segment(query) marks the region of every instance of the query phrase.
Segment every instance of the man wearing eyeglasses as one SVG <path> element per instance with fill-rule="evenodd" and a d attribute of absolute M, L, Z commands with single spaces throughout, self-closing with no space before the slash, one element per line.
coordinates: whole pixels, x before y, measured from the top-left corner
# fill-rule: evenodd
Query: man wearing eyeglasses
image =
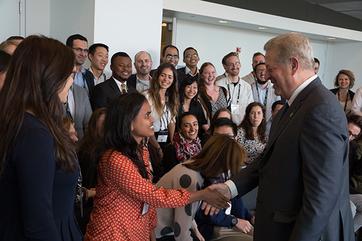
<path fill-rule="evenodd" d="M 216 82 L 218 86 L 224 87 L 227 91 L 227 97 L 228 107 L 232 114 L 232 119 L 235 124 L 239 125 L 244 117 L 246 108 L 248 104 L 254 101 L 250 84 L 241 79 L 239 75 L 241 66 L 239 57 L 237 52 L 231 52 L 222 58 L 222 63 L 224 68 L 227 75 L 226 77 L 222 78 Z"/>
<path fill-rule="evenodd" d="M 88 55 L 88 43 L 87 38 L 79 34 L 75 34 L 70 36 L 69 36 L 67 40 L 66 41 L 66 45 L 72 49 L 75 55 L 75 60 L 76 72 L 75 76 L 74 83 L 75 84 L 82 87 L 86 89 L 88 93 L 93 89 L 94 85 L 94 77 L 92 73 L 90 71 L 83 67 L 83 65 L 85 62 Z"/>
<path fill-rule="evenodd" d="M 161 62 L 164 63 L 168 63 L 174 65 L 176 69 L 179 59 L 179 51 L 177 47 L 173 45 L 166 45 L 162 50 L 162 57 Z M 152 77 L 156 70 L 157 69 L 152 69 L 150 73 L 151 77 Z"/>
<path fill-rule="evenodd" d="M 164 47 L 162 53 L 162 63 L 169 63 L 175 66 L 176 69 L 179 59 L 179 51 L 177 47 L 173 45 L 168 45 Z"/>
<path fill-rule="evenodd" d="M 198 78 L 198 73 L 199 73 L 197 65 L 199 61 L 199 57 L 198 53 L 196 49 L 192 47 L 188 47 L 184 50 L 183 55 L 183 62 L 184 62 L 186 66 L 181 68 L 177 69 L 177 75 L 179 86 L 180 87 L 181 87 L 184 80 L 187 76 L 188 75 Z"/>

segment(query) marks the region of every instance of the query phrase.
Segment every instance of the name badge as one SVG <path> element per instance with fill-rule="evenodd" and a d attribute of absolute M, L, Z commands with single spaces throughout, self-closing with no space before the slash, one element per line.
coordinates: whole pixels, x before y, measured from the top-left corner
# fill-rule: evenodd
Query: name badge
<path fill-rule="evenodd" d="M 168 135 L 164 135 L 160 134 L 159 136 L 158 134 L 157 141 L 157 142 L 161 143 L 159 142 L 163 143 L 167 142 Z"/>
<path fill-rule="evenodd" d="M 236 104 L 231 104 L 231 113 L 235 115 L 241 115 L 240 109 L 240 105 Z"/>
<path fill-rule="evenodd" d="M 145 203 L 143 205 L 142 211 L 142 215 L 148 214 L 147 213 L 149 209 L 149 204 Z"/>

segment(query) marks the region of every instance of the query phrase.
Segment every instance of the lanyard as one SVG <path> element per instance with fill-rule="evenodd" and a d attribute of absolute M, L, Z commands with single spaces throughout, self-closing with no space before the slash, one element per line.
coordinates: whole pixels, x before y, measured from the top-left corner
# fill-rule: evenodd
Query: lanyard
<path fill-rule="evenodd" d="M 234 94 L 236 87 L 235 85 L 234 87 L 232 96 L 231 94 L 230 87 L 230 83 L 228 83 L 227 86 L 228 88 L 229 98 L 227 102 L 228 102 L 228 106 L 229 104 L 230 106 L 233 99 Z M 237 104 L 239 104 L 240 92 L 241 87 L 240 86 L 239 82 L 237 83 L 238 85 L 238 93 L 237 100 Z"/>
<path fill-rule="evenodd" d="M 258 96 L 258 99 L 260 103 L 263 103 L 263 104 L 266 108 L 268 93 L 269 89 L 267 86 L 265 96 L 264 99 L 264 100 L 265 101 L 261 102 L 260 97 L 259 89 L 258 84 L 259 83 L 256 83 L 256 87 Z"/>

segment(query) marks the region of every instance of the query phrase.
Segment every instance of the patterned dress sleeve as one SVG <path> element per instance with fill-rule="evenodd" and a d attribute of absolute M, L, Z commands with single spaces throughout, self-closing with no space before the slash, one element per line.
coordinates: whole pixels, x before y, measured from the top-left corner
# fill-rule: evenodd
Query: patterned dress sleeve
<path fill-rule="evenodd" d="M 129 158 L 118 152 L 114 151 L 109 157 L 101 162 L 100 169 L 101 174 L 107 183 L 116 187 L 118 191 L 135 199 L 145 202 L 154 207 L 167 207 L 172 208 L 186 205 L 189 201 L 190 197 L 190 193 L 186 190 L 182 189 L 175 190 L 171 189 L 159 188 L 153 185 L 150 179 L 146 179 L 141 176 L 137 168 Z"/>

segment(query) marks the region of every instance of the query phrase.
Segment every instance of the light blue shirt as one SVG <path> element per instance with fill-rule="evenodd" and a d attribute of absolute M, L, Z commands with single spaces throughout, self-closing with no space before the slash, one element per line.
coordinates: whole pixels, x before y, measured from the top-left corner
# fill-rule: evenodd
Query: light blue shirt
<path fill-rule="evenodd" d="M 83 75 L 86 71 L 86 69 L 82 66 L 81 65 L 80 71 L 75 74 L 74 83 L 75 84 L 79 86 L 88 90 L 88 85 L 87 87 L 86 81 L 83 77 Z"/>

